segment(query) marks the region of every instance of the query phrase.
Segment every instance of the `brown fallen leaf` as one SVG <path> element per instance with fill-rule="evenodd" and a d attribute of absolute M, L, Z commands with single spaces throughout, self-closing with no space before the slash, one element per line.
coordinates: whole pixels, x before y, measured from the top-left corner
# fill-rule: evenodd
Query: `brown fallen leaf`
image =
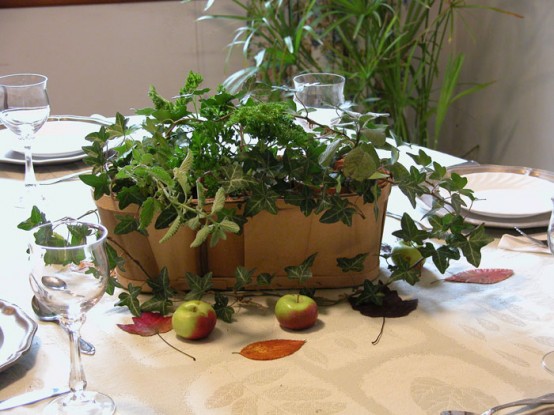
<path fill-rule="evenodd" d="M 254 360 L 272 360 L 282 358 L 292 354 L 299 350 L 305 343 L 305 340 L 293 340 L 278 339 L 274 340 L 261 341 L 252 343 L 244 347 L 239 353 L 241 356 Z"/>
<path fill-rule="evenodd" d="M 416 309 L 418 305 L 418 299 L 413 299 L 403 300 L 395 290 L 391 290 L 388 286 L 382 286 L 381 291 L 383 293 L 382 304 L 379 305 L 371 302 L 365 302 L 359 303 L 358 297 L 348 297 L 349 301 L 353 309 L 358 311 L 363 315 L 370 317 L 383 317 L 396 318 L 406 316 Z"/>
<path fill-rule="evenodd" d="M 458 273 L 452 276 L 444 279 L 445 281 L 452 282 L 468 283 L 485 284 L 492 284 L 497 283 L 506 279 L 513 275 L 513 270 L 509 269 L 475 269 Z"/>

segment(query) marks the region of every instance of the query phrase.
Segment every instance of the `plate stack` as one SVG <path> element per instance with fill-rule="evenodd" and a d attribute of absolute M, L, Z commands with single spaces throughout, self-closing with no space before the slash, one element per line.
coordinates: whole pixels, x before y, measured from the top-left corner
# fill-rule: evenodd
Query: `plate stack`
<path fill-rule="evenodd" d="M 63 116 L 50 116 L 48 120 L 39 131 L 32 145 L 33 161 L 34 165 L 67 163 L 80 160 L 86 156 L 81 147 L 91 144 L 85 138 L 89 133 L 98 131 L 101 125 L 109 125 L 108 121 L 98 118 L 65 115 Z M 0 124 L 0 162 L 16 164 L 24 164 L 24 150 L 22 141 L 14 134 Z"/>
<path fill-rule="evenodd" d="M 472 204 L 469 199 L 465 200 L 467 205 L 463 212 L 467 222 L 477 225 L 483 223 L 488 227 L 511 228 L 515 226 L 522 228 L 544 227 L 548 225 L 552 209 L 551 199 L 554 195 L 554 173 L 543 170 L 522 167 L 491 165 L 467 165 L 465 166 L 454 166 L 448 169 L 450 173 L 454 172 L 466 178 L 468 182 L 466 187 L 474 191 L 475 200 Z M 428 210 L 431 204 L 431 199 L 422 198 L 421 201 Z"/>

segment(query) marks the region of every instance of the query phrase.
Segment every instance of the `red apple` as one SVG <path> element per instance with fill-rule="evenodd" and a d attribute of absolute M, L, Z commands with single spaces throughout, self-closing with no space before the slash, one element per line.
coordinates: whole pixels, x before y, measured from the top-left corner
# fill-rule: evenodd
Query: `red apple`
<path fill-rule="evenodd" d="M 298 294 L 286 294 L 280 297 L 275 306 L 275 315 L 281 326 L 281 327 L 294 330 L 300 330 L 308 328 L 314 325 L 318 317 L 318 308 L 316 302 L 311 298 L 307 296 Z"/>
<path fill-rule="evenodd" d="M 200 300 L 191 300 L 183 303 L 176 309 L 172 317 L 172 326 L 178 336 L 192 340 L 205 338 L 210 334 L 216 325 L 217 317 L 213 307 L 209 304 Z"/>

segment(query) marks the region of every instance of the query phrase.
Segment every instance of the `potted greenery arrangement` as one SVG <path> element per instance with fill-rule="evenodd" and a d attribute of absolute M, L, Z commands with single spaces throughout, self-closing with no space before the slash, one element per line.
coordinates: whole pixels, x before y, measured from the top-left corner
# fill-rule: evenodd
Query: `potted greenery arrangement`
<path fill-rule="evenodd" d="M 419 279 L 419 266 L 401 258 L 392 262 L 390 249 L 379 253 L 387 197 L 391 185 L 397 185 L 414 205 L 418 196 L 429 195 L 435 198 L 434 208 L 428 216 L 433 229 L 421 231 L 406 213 L 401 220 L 401 229 L 393 234 L 431 260 L 442 273 L 463 254 L 476 267 L 480 261 L 480 249 L 490 241 L 481 226 L 466 225 L 460 213 L 463 202 L 462 195 L 472 199 L 472 192 L 465 188 L 466 180 L 435 163 L 423 152 L 412 156 L 419 168 L 408 169 L 398 162 L 398 144 L 387 140 L 387 127 L 376 122 L 380 114 L 344 111 L 341 122 L 333 126 L 318 125 L 313 132 L 306 132 L 295 120 L 310 118 L 296 111 L 293 101 L 263 102 L 246 92 L 231 94 L 222 88 L 212 95 L 201 87 L 202 76 L 191 72 L 175 101 L 165 100 L 152 86 L 149 93 L 154 106 L 136 111 L 144 117 L 140 132 L 130 126 L 126 118 L 118 113 L 113 124 L 89 135 L 85 161 L 93 170 L 79 178 L 92 188 L 104 224 L 111 228 L 112 264 L 128 272 L 134 264 L 145 277 L 143 283 L 124 286 L 113 279 L 111 289 L 116 285 L 126 289 L 120 296 L 119 305 L 127 305 L 136 316 L 143 311 L 170 312 L 177 290 L 185 289 L 184 299 L 198 299 L 216 287 L 237 293 L 247 288 L 302 287 L 302 292 L 311 295 L 318 286 L 355 286 L 352 296 L 358 303 L 369 302 L 379 304 L 388 285 L 400 279 L 414 285 Z M 316 264 L 330 254 L 295 248 L 294 258 L 281 258 L 273 235 L 264 227 L 273 222 L 286 226 L 276 218 L 292 210 L 310 222 L 310 230 L 315 223 L 372 236 L 374 247 L 350 242 L 359 252 L 331 258 L 335 272 L 316 284 L 310 284 Z M 269 250 L 262 250 L 261 268 L 244 266 L 245 232 L 265 234 L 262 239 L 270 243 Z M 151 259 L 144 254 L 130 252 L 121 239 L 127 233 L 144 248 L 157 250 L 162 259 L 145 266 Z M 233 311 L 224 292 L 216 291 L 214 307 L 219 317 L 230 322 Z M 212 252 L 226 255 L 223 286 L 217 286 L 218 272 L 210 271 Z M 184 267 L 181 275 L 172 275 L 163 260 L 177 259 Z M 379 254 L 389 262 L 390 275 L 379 280 Z M 291 241 L 304 233 L 292 222 L 286 233 Z M 153 294 L 142 304 L 138 296 L 147 286 Z M 183 252 L 164 245 L 175 238 Z M 435 211 L 446 206 L 452 213 L 437 215 Z M 276 264 L 279 269 L 264 270 L 265 263 Z M 352 274 L 337 285 L 341 272 Z M 332 231 L 326 243 L 333 243 L 336 235 Z M 34 223 L 45 219 L 35 212 Z M 444 240 L 442 246 L 430 241 L 437 238 Z M 124 266 L 115 252 L 126 258 Z M 439 188 L 449 195 L 445 198 L 439 194 Z M 294 284 L 282 284 L 293 279 Z"/>
<path fill-rule="evenodd" d="M 233 312 L 227 293 L 232 292 L 238 300 L 245 300 L 244 289 L 295 288 L 312 297 L 317 287 L 353 286 L 350 299 L 358 305 L 366 303 L 381 304 L 391 282 L 402 280 L 414 285 L 419 280 L 422 261 L 429 257 L 442 273 L 463 254 L 474 267 L 479 265 L 481 248 L 492 240 L 485 235 L 483 226 L 466 225 L 460 213 L 466 197 L 472 200 L 472 191 L 465 188 L 465 179 L 434 162 L 422 151 L 411 156 L 418 166 L 408 169 L 398 161 L 399 143 L 387 139 L 387 128 L 376 120 L 384 114 L 364 113 L 344 110 L 340 123 L 332 126 L 317 124 L 313 131 L 307 133 L 296 121 L 300 119 L 314 123 L 305 112 L 298 112 L 292 99 L 276 102 L 260 101 L 246 91 L 232 95 L 221 87 L 212 95 L 201 86 L 202 76 L 191 72 L 175 101 L 164 99 L 152 86 L 149 92 L 153 106 L 136 111 L 144 118 L 140 130 L 129 126 L 129 120 L 118 113 L 113 124 L 87 136 L 91 145 L 83 147 L 93 172 L 79 176 L 92 189 L 101 219 L 110 231 L 112 267 L 118 268 L 119 280 L 112 279 L 109 292 L 116 286 L 124 288 L 117 305 L 127 306 L 135 316 L 144 311 L 171 312 L 174 299 L 199 299 L 216 288 L 214 309 L 220 318 L 230 322 Z M 434 208 L 427 214 L 433 229 L 421 230 L 407 213 L 401 218 L 401 229 L 393 233 L 420 256 L 417 264 L 401 256 L 393 258 L 390 248 L 380 251 L 388 194 L 392 185 L 398 186 L 414 205 L 418 196 L 429 195 L 435 199 Z M 28 229 L 46 219 L 38 211 L 24 224 Z M 387 261 L 391 275 L 380 276 L 379 255 Z M 147 288 L 151 293 L 142 303 L 139 294 Z M 437 209 L 449 208 L 450 213 L 437 215 Z"/>

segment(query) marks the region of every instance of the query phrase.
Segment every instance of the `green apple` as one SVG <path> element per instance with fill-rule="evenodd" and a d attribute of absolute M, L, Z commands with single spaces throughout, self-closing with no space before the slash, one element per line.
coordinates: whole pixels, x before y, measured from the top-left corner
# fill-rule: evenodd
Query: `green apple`
<path fill-rule="evenodd" d="M 400 262 L 407 262 L 410 268 L 416 266 L 420 271 L 425 262 L 425 259 L 420 252 L 415 246 L 409 245 L 401 241 L 393 248 L 391 254 L 391 258 L 394 264 L 399 266 Z"/>
<path fill-rule="evenodd" d="M 298 294 L 284 294 L 276 303 L 274 313 L 281 326 L 281 327 L 294 330 L 302 330 L 313 326 L 317 320 L 318 316 L 318 307 L 316 302 L 311 298 L 307 296 Z"/>
<path fill-rule="evenodd" d="M 172 326 L 178 336 L 192 340 L 205 338 L 210 334 L 216 325 L 217 317 L 213 308 L 209 303 L 199 300 L 191 300 L 183 303 L 176 309 L 172 317 Z"/>

